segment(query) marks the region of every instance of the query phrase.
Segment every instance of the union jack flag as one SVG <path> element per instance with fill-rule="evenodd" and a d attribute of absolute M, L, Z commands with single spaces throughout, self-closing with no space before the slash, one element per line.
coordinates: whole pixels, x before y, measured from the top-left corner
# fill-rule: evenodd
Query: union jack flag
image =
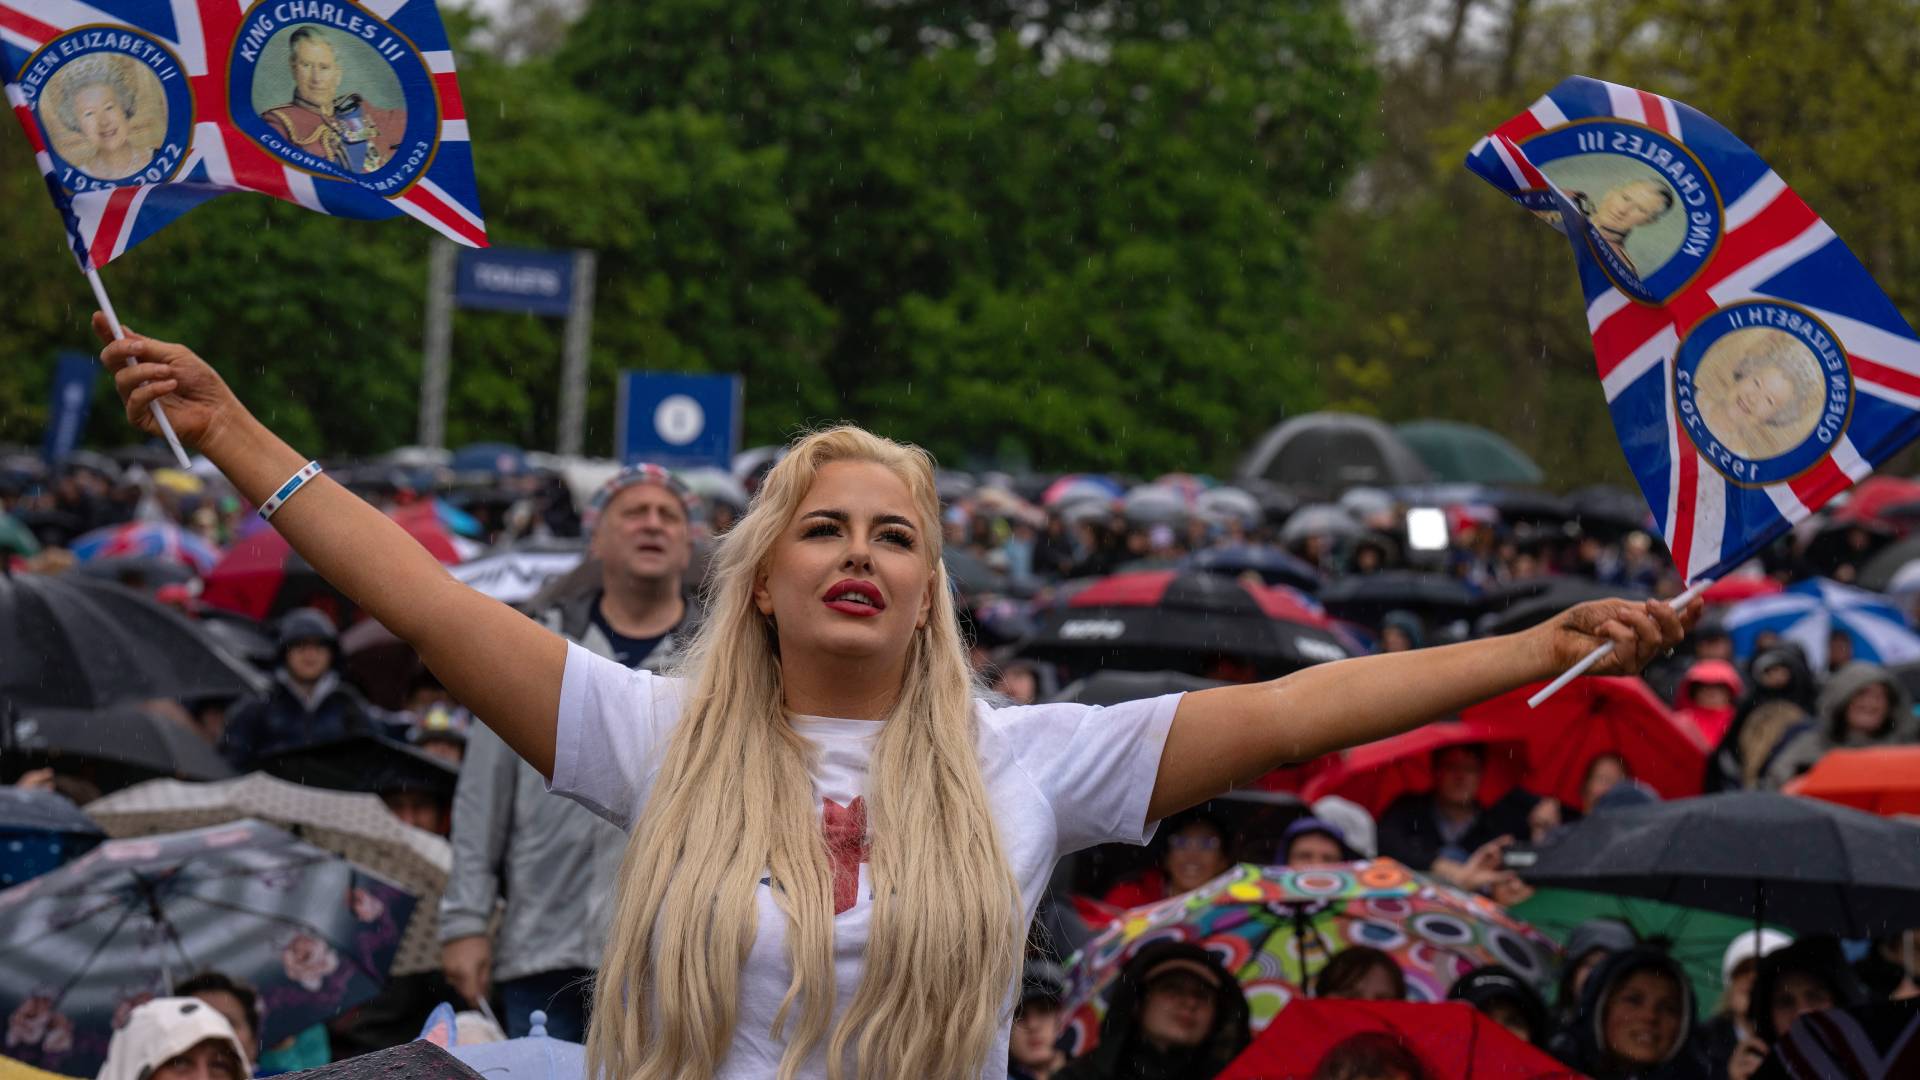
<path fill-rule="evenodd" d="M 1467 167 L 1566 234 L 1574 247 L 1601 382 L 1621 444 L 1679 572 L 1687 582 L 1717 577 L 1736 566 L 1869 473 L 1920 434 L 1920 340 L 1842 241 L 1759 156 L 1716 122 L 1684 103 L 1641 90 L 1573 76 L 1473 146 Z"/>
<path fill-rule="evenodd" d="M 27 135 L 83 269 L 102 267 L 201 202 L 227 192 L 253 190 L 329 215 L 368 219 L 410 216 L 463 245 L 488 246 L 479 204 L 467 123 L 446 32 L 432 0 L 0 0 L 0 69 L 10 106 Z M 319 76 L 293 74 L 306 59 L 323 69 Z M 316 86 L 324 102 L 301 97 Z"/>

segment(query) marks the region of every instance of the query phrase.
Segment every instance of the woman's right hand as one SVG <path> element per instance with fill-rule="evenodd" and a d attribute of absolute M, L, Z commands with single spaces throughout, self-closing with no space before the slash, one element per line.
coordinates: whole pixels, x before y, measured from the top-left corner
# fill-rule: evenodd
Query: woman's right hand
<path fill-rule="evenodd" d="M 104 315 L 95 312 L 92 328 L 106 345 L 100 360 L 110 372 L 131 424 L 150 436 L 162 434 L 149 406 L 158 399 L 176 433 L 186 442 L 203 449 L 211 438 L 243 412 L 243 407 L 219 374 L 186 346 L 147 338 L 128 330 L 126 338 L 116 339 Z"/>

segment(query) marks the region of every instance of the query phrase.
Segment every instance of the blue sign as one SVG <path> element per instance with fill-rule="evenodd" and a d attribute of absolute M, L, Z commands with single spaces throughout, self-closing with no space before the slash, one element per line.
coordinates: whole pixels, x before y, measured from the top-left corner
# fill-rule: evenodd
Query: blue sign
<path fill-rule="evenodd" d="M 43 456 L 51 464 L 68 455 L 76 448 L 86 427 L 97 367 L 96 359 L 87 353 L 66 352 L 59 355 L 53 378 Z"/>
<path fill-rule="evenodd" d="M 460 250 L 458 257 L 454 299 L 462 308 L 520 312 L 554 316 L 567 316 L 571 306 L 575 253 L 497 248 Z"/>
<path fill-rule="evenodd" d="M 741 436 L 743 381 L 737 376 L 628 371 L 620 374 L 616 413 L 615 450 L 623 462 L 649 461 L 675 468 L 709 466 L 727 469 L 738 450 Z"/>

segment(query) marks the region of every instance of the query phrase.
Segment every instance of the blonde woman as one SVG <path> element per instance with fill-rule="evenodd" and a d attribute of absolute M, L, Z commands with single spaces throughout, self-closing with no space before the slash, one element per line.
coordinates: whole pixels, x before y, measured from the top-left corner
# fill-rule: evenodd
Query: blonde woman
<path fill-rule="evenodd" d="M 1617 645 L 1606 671 L 1633 671 L 1681 639 L 1684 620 L 1664 604 L 1592 603 L 1523 635 L 1313 668 L 1280 680 L 1103 708 L 1065 705 L 994 709 L 980 701 L 969 676 L 942 563 L 940 520 L 929 459 L 922 452 L 846 426 L 801 438 L 718 548 L 707 618 L 677 678 L 623 670 L 456 582 L 391 521 L 321 475 L 280 504 L 272 523 L 324 576 L 416 648 L 452 693 L 564 792 L 632 831 L 588 1042 L 592 1075 L 603 1080 L 697 1077 L 984 1077 L 1004 1068 L 1025 930 L 1058 855 L 1104 841 L 1145 842 L 1158 820 L 1276 766 L 1389 735 L 1561 669 L 1604 640 Z M 256 503 L 266 503 L 306 462 L 244 409 L 214 372 L 185 347 L 133 337 L 103 351 L 132 421 L 146 431 L 151 400 Z"/>

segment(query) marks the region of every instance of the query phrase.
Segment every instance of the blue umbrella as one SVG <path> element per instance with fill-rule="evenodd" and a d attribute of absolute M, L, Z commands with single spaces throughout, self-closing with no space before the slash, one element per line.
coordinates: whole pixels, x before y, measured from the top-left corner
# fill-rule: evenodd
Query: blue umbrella
<path fill-rule="evenodd" d="M 1825 579 L 1813 579 L 1795 584 L 1782 592 L 1745 601 L 1730 607 L 1723 622 L 1740 657 L 1752 656 L 1758 636 L 1770 631 L 1803 647 L 1815 671 L 1827 668 L 1829 637 L 1838 630 L 1851 640 L 1855 659 L 1890 665 L 1920 660 L 1920 636 L 1913 631 L 1902 612 L 1885 596 Z"/>
<path fill-rule="evenodd" d="M 0 889 L 4 889 L 51 871 L 91 849 L 105 837 L 103 829 L 66 798 L 53 792 L 13 787 L 0 788 Z"/>
<path fill-rule="evenodd" d="M 0 893 L 0 1015 L 48 1016 L 37 1040 L 7 1044 L 8 1055 L 66 1075 L 92 1075 L 103 1062 L 117 1013 L 168 991 L 173 980 L 213 967 L 257 987 L 264 1013 L 261 1043 L 268 1046 L 369 999 L 382 987 L 416 899 L 397 886 L 260 821 L 248 819 L 193 831 L 107 841 L 75 862 Z"/>

